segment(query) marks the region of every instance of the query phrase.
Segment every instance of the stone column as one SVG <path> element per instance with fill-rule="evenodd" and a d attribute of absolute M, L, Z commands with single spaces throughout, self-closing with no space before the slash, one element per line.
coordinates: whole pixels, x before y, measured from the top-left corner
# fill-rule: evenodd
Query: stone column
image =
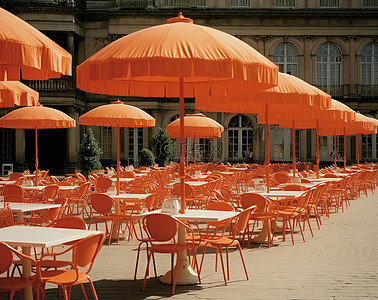
<path fill-rule="evenodd" d="M 77 110 L 73 107 L 68 107 L 68 115 L 76 121 L 76 127 L 67 129 L 67 152 L 68 154 L 66 166 L 66 173 L 74 171 L 75 168 L 77 168 L 77 164 L 76 153 L 80 143 L 80 135 L 79 118 L 79 114 Z"/>
<path fill-rule="evenodd" d="M 23 171 L 25 167 L 25 159 L 26 161 L 25 154 L 25 130 L 23 129 L 16 129 L 15 132 L 15 165 L 13 166 L 13 170 L 16 171 Z M 35 168 L 32 166 L 28 166 L 30 169 L 30 167 Z"/>
<path fill-rule="evenodd" d="M 75 47 L 74 36 L 74 32 L 68 32 L 67 35 L 67 50 L 72 56 L 73 57 L 72 62 L 72 81 L 70 82 L 75 83 L 76 81 L 76 73 L 75 56 Z M 73 86 L 75 85 L 74 83 Z"/>

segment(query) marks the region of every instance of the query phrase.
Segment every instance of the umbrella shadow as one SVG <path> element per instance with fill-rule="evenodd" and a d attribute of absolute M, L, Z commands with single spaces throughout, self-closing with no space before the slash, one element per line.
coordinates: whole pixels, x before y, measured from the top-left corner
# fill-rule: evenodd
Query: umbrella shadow
<path fill-rule="evenodd" d="M 132 299 L 136 300 L 141 299 L 146 299 L 152 297 L 155 299 L 166 298 L 171 296 L 172 286 L 160 282 L 159 279 L 151 278 L 147 279 L 145 291 L 142 290 L 143 278 L 136 281 L 130 280 L 109 280 L 105 279 L 94 281 L 95 288 L 99 299 L 110 299 L 115 300 L 120 299 Z M 202 289 L 201 285 L 196 284 L 194 285 L 177 285 L 175 291 L 175 295 L 186 294 L 192 291 L 197 291 Z M 71 295 L 71 299 L 83 299 L 84 297 L 81 290 L 80 285 L 72 287 Z M 46 300 L 53 300 L 57 299 L 57 288 L 46 289 Z M 89 284 L 85 282 L 84 287 L 89 299 L 94 299 Z M 61 300 L 63 295 L 61 294 Z"/>

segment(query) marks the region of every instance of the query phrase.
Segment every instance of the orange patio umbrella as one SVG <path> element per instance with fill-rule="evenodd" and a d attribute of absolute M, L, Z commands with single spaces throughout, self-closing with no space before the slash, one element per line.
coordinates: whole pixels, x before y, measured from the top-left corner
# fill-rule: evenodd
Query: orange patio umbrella
<path fill-rule="evenodd" d="M 9 80 L 20 80 L 21 78 L 32 80 L 46 80 L 50 78 L 58 78 L 62 75 L 71 75 L 72 71 L 72 55 L 35 28 L 23 20 L 0 7 L 0 80 L 8 79 Z"/>
<path fill-rule="evenodd" d="M 279 73 L 278 86 L 265 90 L 258 91 L 249 94 L 223 97 L 200 97 L 196 99 L 196 108 L 207 111 L 257 113 L 259 116 L 264 118 L 265 128 L 265 158 L 267 185 L 268 192 L 270 188 L 269 178 L 270 174 L 269 167 L 270 160 L 269 155 L 269 124 L 277 124 L 277 117 L 294 111 L 299 112 L 326 109 L 331 107 L 331 96 L 317 88 L 294 76 L 282 73 Z M 293 145 L 293 158 L 294 176 L 295 174 L 295 142 Z M 295 115 L 299 120 L 302 115 L 299 113 Z"/>
<path fill-rule="evenodd" d="M 204 138 L 208 139 L 215 138 L 220 138 L 223 131 L 224 131 L 224 127 L 220 124 L 214 120 L 206 116 L 201 113 L 197 113 L 193 114 L 187 114 L 184 118 L 185 127 L 184 132 L 184 138 L 193 138 L 195 143 L 195 138 Z M 180 138 L 180 119 L 178 119 L 167 125 L 166 130 L 171 138 Z M 194 162 L 196 161 L 196 157 L 195 144 L 194 145 Z"/>
<path fill-rule="evenodd" d="M 76 127 L 75 120 L 59 110 L 40 105 L 38 106 L 32 106 L 20 108 L 13 111 L 0 118 L 0 127 L 6 128 L 21 129 L 35 129 L 35 160 L 36 184 L 38 184 L 38 129 L 45 129 L 68 128 Z"/>
<path fill-rule="evenodd" d="M 331 108 L 322 110 L 302 111 L 300 112 L 295 111 L 282 115 L 276 115 L 274 118 L 279 126 L 285 128 L 291 128 L 293 120 L 299 120 L 295 122 L 295 127 L 299 129 L 316 129 L 316 165 L 317 163 L 316 173 L 317 179 L 319 176 L 319 166 L 320 162 L 319 157 L 319 140 L 320 130 L 327 130 L 327 128 L 333 129 L 338 124 L 343 127 L 348 124 L 353 124 L 345 122 L 352 122 L 356 120 L 356 112 L 341 102 L 331 99 Z M 258 122 L 260 123 L 264 122 L 259 115 Z M 336 154 L 336 145 L 334 151 Z"/>
<path fill-rule="evenodd" d="M 120 141 L 120 127 L 151 127 L 155 126 L 155 119 L 144 111 L 136 107 L 125 104 L 119 100 L 114 103 L 100 106 L 93 109 L 79 117 L 79 124 L 84 125 L 96 126 L 117 127 L 117 195 L 119 194 L 120 188 L 120 159 L 119 155 Z"/>
<path fill-rule="evenodd" d="M 38 98 L 39 100 L 39 93 L 18 81 L 0 81 L 0 107 L 28 106 L 32 106 L 39 105 Z"/>
<path fill-rule="evenodd" d="M 132 33 L 117 40 L 96 53 L 77 67 L 77 88 L 93 93 L 131 96 L 154 97 L 179 97 L 181 128 L 180 139 L 182 139 L 181 146 L 180 171 L 182 189 L 184 192 L 185 163 L 184 134 L 184 97 L 192 98 L 201 95 L 205 96 L 214 95 L 223 96 L 272 87 L 277 85 L 278 67 L 260 53 L 244 42 L 228 34 L 215 29 L 194 24 L 192 20 L 184 17 L 179 13 L 178 17 L 168 19 L 166 24 L 152 27 Z M 183 191 L 181 199 L 181 211 L 185 212 L 185 200 Z"/>

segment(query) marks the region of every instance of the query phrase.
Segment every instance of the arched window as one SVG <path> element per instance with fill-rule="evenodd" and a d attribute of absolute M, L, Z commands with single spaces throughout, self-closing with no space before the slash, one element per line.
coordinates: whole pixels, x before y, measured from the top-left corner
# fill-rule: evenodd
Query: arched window
<path fill-rule="evenodd" d="M 228 130 L 228 158 L 231 160 L 242 160 L 247 161 L 252 157 L 251 153 L 253 152 L 253 125 L 251 121 L 247 116 L 241 115 L 237 115 L 232 118 L 229 123 Z"/>
<path fill-rule="evenodd" d="M 369 95 L 372 96 L 378 94 L 378 44 L 372 44 L 372 43 L 364 46 L 361 52 L 361 83 L 362 89 L 361 93 L 365 96 Z"/>
<path fill-rule="evenodd" d="M 279 66 L 279 71 L 283 73 L 290 74 L 296 76 L 298 76 L 298 53 L 296 48 L 290 44 L 286 43 L 278 46 L 275 50 L 273 56 L 273 62 Z"/>
<path fill-rule="evenodd" d="M 342 82 L 341 73 L 341 65 L 342 59 L 341 52 L 337 46 L 329 43 L 326 43 L 319 46 L 317 50 L 316 57 L 316 85 L 328 93 L 334 96 L 340 96 L 342 93 L 341 86 Z"/>

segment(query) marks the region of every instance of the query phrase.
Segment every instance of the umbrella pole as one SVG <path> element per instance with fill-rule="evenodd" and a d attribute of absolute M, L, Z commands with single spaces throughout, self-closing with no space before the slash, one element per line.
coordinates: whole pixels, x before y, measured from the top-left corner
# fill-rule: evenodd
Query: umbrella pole
<path fill-rule="evenodd" d="M 181 213 L 185 213 L 185 186 L 184 182 L 185 178 L 185 148 L 184 127 L 184 98 L 183 91 L 184 85 L 183 78 L 180 78 L 180 93 L 179 104 L 180 108 L 179 108 L 180 130 L 180 148 L 181 152 L 180 161 L 180 171 L 181 193 Z"/>
<path fill-rule="evenodd" d="M 120 128 L 121 127 L 117 126 L 117 195 L 119 195 L 120 191 L 120 152 Z"/>
<path fill-rule="evenodd" d="M 196 140 L 195 136 L 195 132 L 194 134 L 193 143 L 194 155 L 193 153 L 194 166 L 196 162 L 196 142 L 195 138 Z"/>
<path fill-rule="evenodd" d="M 179 100 L 180 108 L 180 144 L 181 148 L 180 165 L 181 193 L 181 214 L 185 213 L 185 185 L 184 181 L 185 177 L 185 149 L 184 126 L 184 91 L 183 93 L 184 83 L 183 78 L 179 78 L 180 88 L 180 96 Z M 179 252 L 179 259 L 177 269 L 177 280 L 178 284 L 194 284 L 198 283 L 198 275 L 194 271 L 191 266 L 189 262 L 186 250 Z M 186 235 L 185 230 L 183 226 L 178 226 L 178 243 L 182 244 L 186 244 Z M 161 277 L 160 276 L 160 281 L 167 284 L 171 284 L 171 271 L 169 271 Z"/>
<path fill-rule="evenodd" d="M 295 179 L 296 167 L 296 153 L 295 136 L 295 120 L 293 120 L 292 123 L 292 147 L 293 167 L 293 176 Z"/>
<path fill-rule="evenodd" d="M 357 166 L 359 166 L 359 135 L 357 131 L 356 138 L 356 154 L 357 162 Z"/>
<path fill-rule="evenodd" d="M 319 119 L 317 119 L 316 137 L 316 163 L 317 167 L 316 168 L 316 177 L 318 180 L 319 176 L 320 163 L 319 156 Z"/>
<path fill-rule="evenodd" d="M 38 131 L 36 127 L 35 129 L 35 169 L 36 179 L 35 183 L 36 181 L 36 186 L 38 186 L 38 176 L 39 172 L 38 169 L 39 165 L 38 158 Z"/>
<path fill-rule="evenodd" d="M 344 173 L 346 170 L 346 128 L 344 125 Z"/>
<path fill-rule="evenodd" d="M 268 120 L 269 110 L 269 105 L 267 102 L 265 105 L 265 158 L 266 176 L 267 192 L 271 191 L 270 190 L 270 174 L 269 165 L 270 161 L 269 152 L 269 124 Z"/>
<path fill-rule="evenodd" d="M 334 141 L 334 167 L 336 170 L 337 166 L 337 141 L 336 130 L 335 128 Z"/>

